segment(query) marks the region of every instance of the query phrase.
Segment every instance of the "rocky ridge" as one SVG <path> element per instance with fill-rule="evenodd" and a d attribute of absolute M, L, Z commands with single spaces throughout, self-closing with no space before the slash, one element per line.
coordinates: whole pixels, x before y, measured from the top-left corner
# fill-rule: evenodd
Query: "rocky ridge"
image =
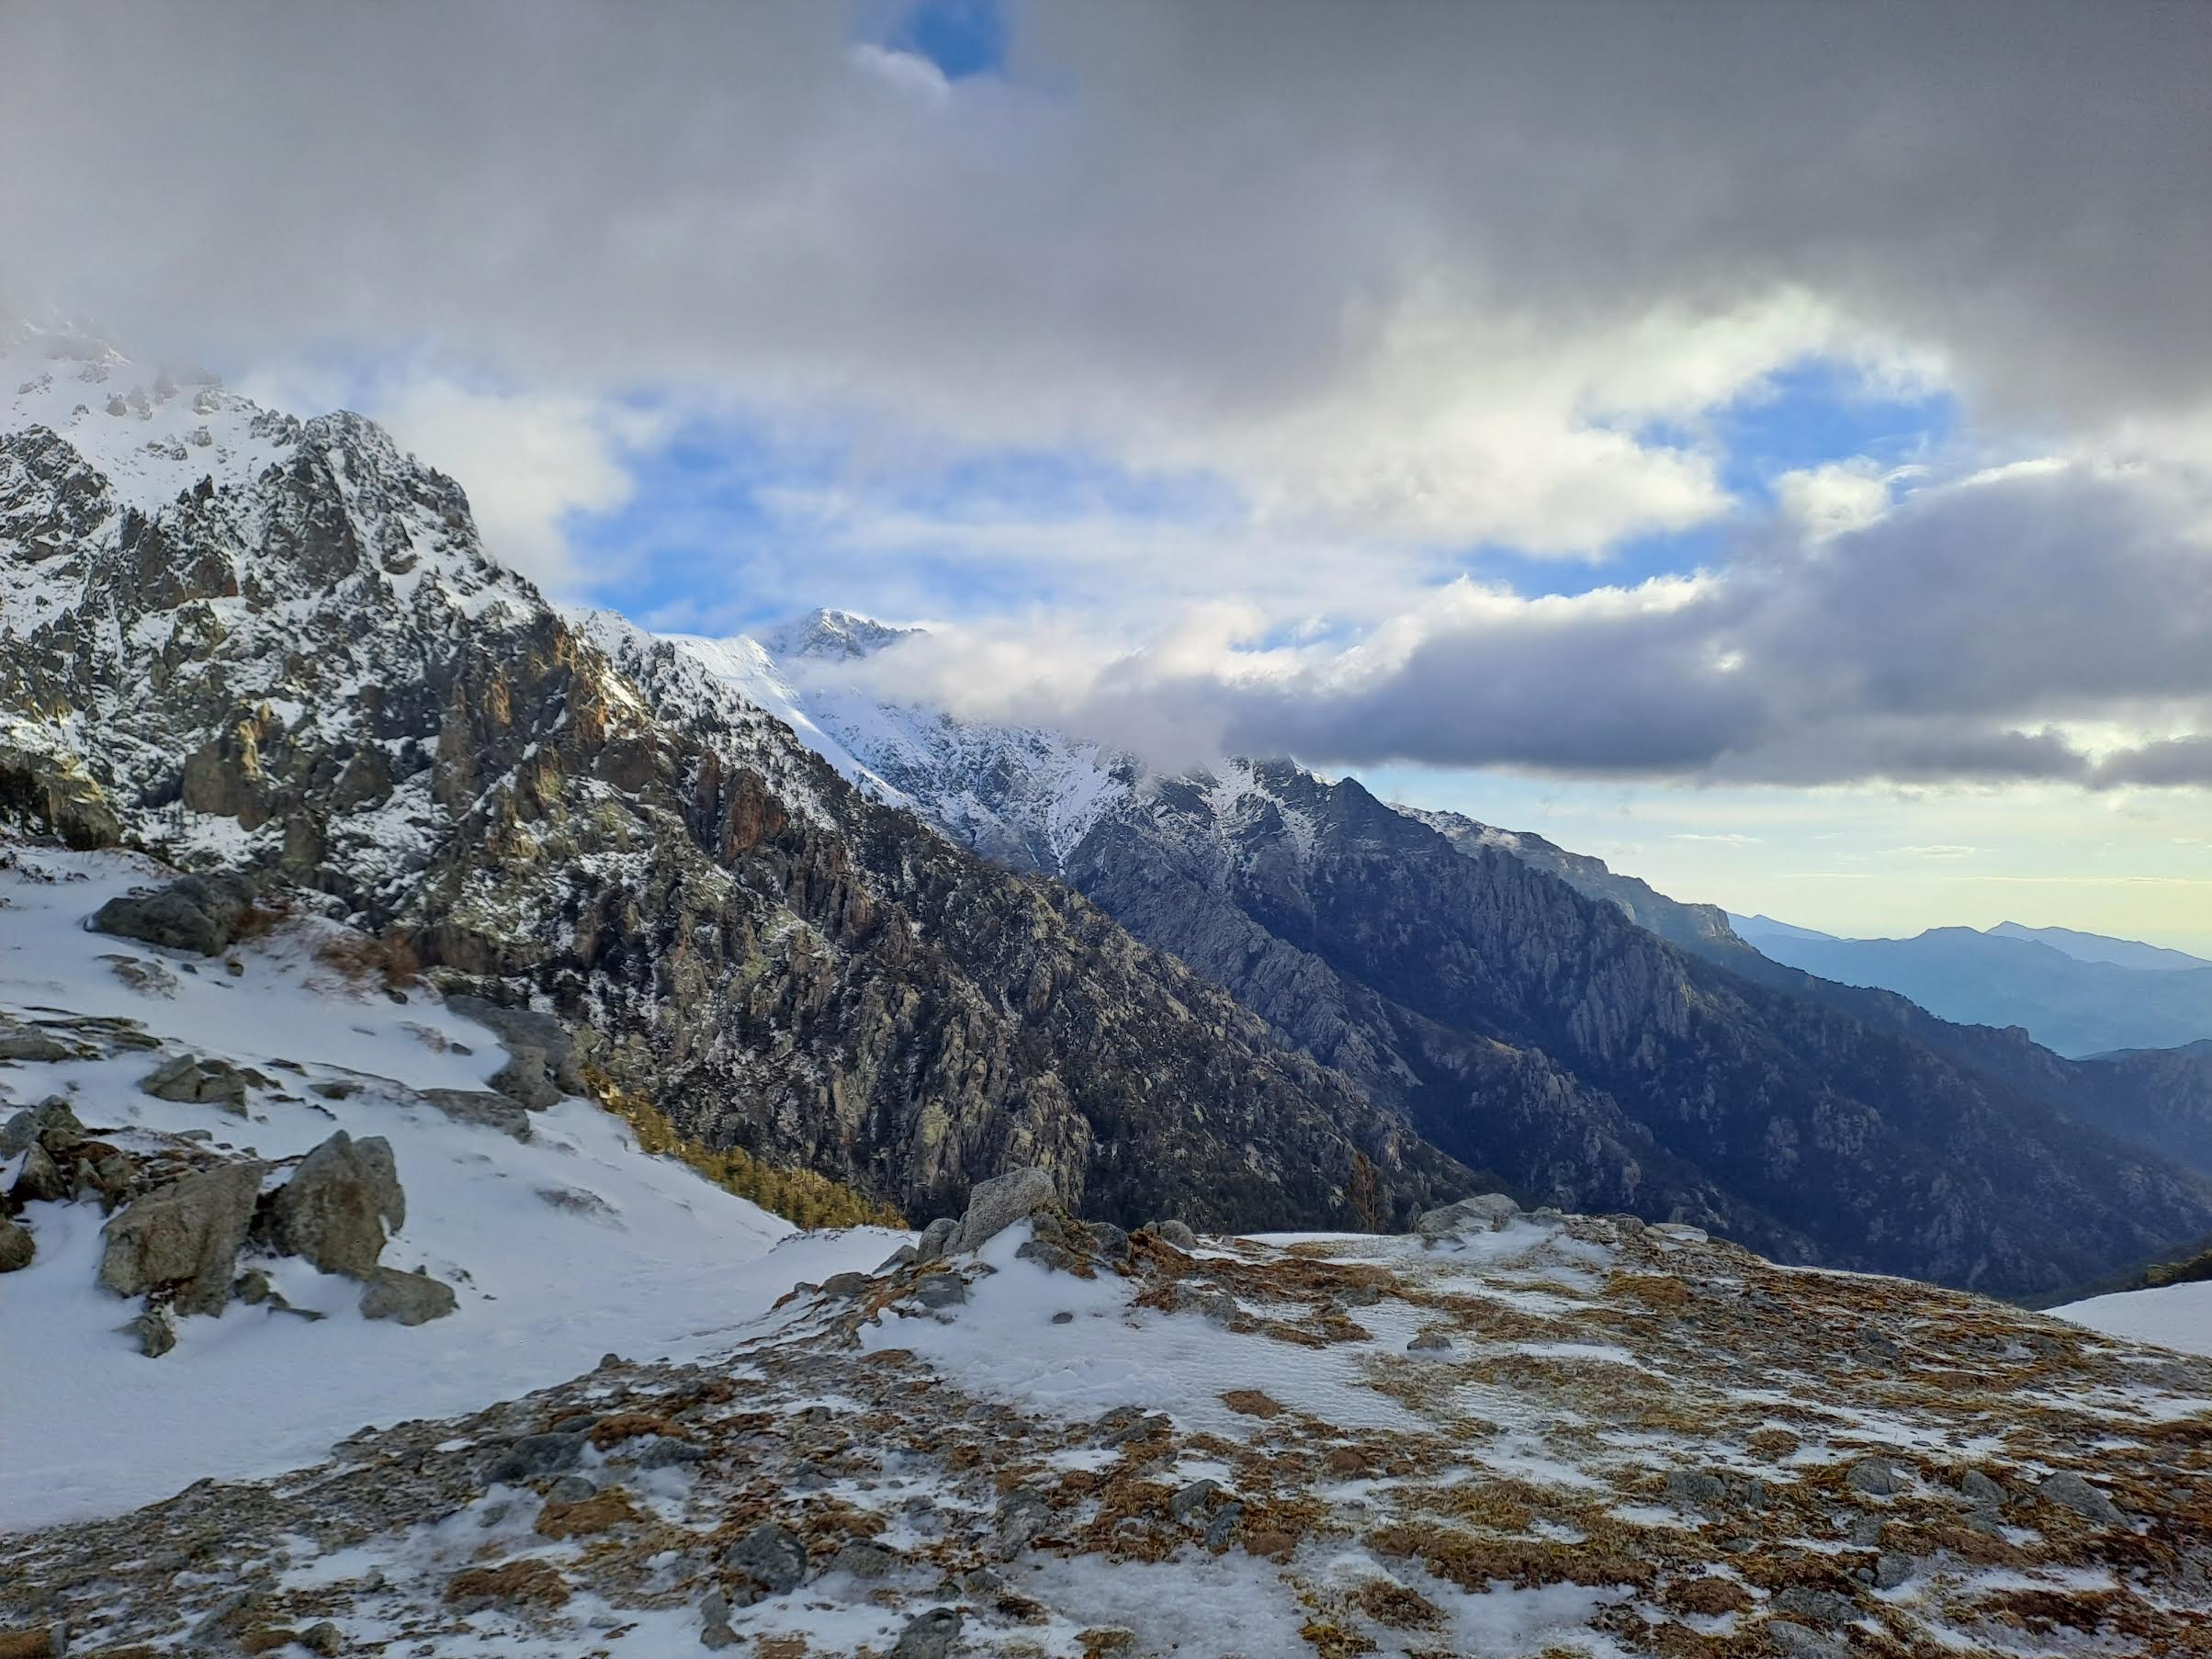
<path fill-rule="evenodd" d="M 553 1014 L 577 1030 L 581 1057 L 706 1141 L 814 1169 L 921 1213 L 956 1204 L 973 1182 L 1013 1163 L 1046 1167 L 1071 1202 L 1127 1216 L 1161 1201 L 1223 1225 L 1349 1223 L 1354 1172 L 1377 1171 L 1383 1208 L 1402 1220 L 1464 1173 L 1342 1079 L 1284 1048 L 1258 1020 L 1061 887 L 992 866 L 852 789 L 774 719 L 647 638 L 581 632 L 480 547 L 460 487 L 402 456 L 378 427 L 352 414 L 297 423 L 220 393 L 221 417 L 246 436 L 153 457 L 116 437 L 143 401 L 156 427 L 175 402 L 104 348 L 35 339 L 10 361 L 52 350 L 101 369 L 126 411 L 0 432 L 0 807 L 81 845 L 126 840 L 197 868 L 252 870 L 405 947 L 451 991 Z M 52 414 L 50 386 L 12 412 L 19 419 Z"/>
<path fill-rule="evenodd" d="M 1330 784 L 1287 762 L 1227 762 L 1187 778 L 1151 775 L 1134 759 L 1044 731 L 961 720 L 921 705 L 876 704 L 867 685 L 845 679 L 849 650 L 781 666 L 772 694 L 867 786 L 891 789 L 953 835 L 1013 863 L 1058 874 L 1143 939 L 1232 992 L 1286 1041 L 1343 1076 L 1446 1151 L 1537 1201 L 1699 1224 L 1784 1258 L 1911 1274 L 2017 1295 L 2063 1291 L 2212 1232 L 2212 1187 L 2123 1070 L 2085 1068 L 1995 1033 L 1947 1025 L 1896 998 L 1815 981 L 1760 957 L 1709 907 L 1680 905 L 1595 860 L 1457 816 L 1388 807 L 1349 778 Z M 739 654 L 675 642 L 710 673 L 742 664 Z M 738 686 L 762 686 L 758 666 L 738 674 Z"/>

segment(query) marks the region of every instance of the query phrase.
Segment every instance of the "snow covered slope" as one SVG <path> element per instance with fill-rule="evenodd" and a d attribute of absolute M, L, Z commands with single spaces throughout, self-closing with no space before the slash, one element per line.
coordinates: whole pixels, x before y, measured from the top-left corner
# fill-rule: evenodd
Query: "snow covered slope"
<path fill-rule="evenodd" d="M 227 390 L 206 371 L 162 369 L 132 361 L 103 342 L 70 330 L 0 327 L 0 434 L 41 425 L 62 438 L 107 479 L 119 504 L 150 515 L 206 477 L 231 483 L 247 481 L 292 451 L 301 423 Z"/>
<path fill-rule="evenodd" d="M 2100 1295 L 2049 1310 L 2053 1315 L 2114 1337 L 2195 1354 L 2212 1356 L 2212 1281 L 2198 1281 Z"/>
<path fill-rule="evenodd" d="M 94 1202 L 32 1202 L 20 1217 L 38 1247 L 30 1265 L 0 1281 L 0 1517 L 17 1528 L 130 1509 L 205 1477 L 247 1478 L 316 1461 L 359 1426 L 469 1410 L 588 1368 L 605 1353 L 687 1356 L 727 1341 L 799 1279 L 876 1263 L 900 1236 L 878 1231 L 807 1236 L 671 1161 L 640 1154 L 627 1125 L 580 1098 L 529 1115 L 527 1141 L 442 1114 L 422 1090 L 481 1090 L 507 1058 L 493 1033 L 446 1010 L 420 981 L 398 1002 L 333 969 L 316 950 L 345 931 L 307 917 L 236 949 L 237 975 L 222 963 L 86 931 L 83 921 L 107 899 L 166 873 L 138 856 L 14 848 L 0 856 L 0 1026 L 49 1034 L 84 1057 L 0 1061 L 0 1114 L 59 1095 L 102 1143 L 144 1153 L 186 1142 L 279 1162 L 306 1153 L 341 1129 L 391 1143 L 407 1217 L 385 1252 L 386 1264 L 423 1269 L 458 1292 L 455 1314 L 412 1328 L 361 1317 L 358 1284 L 288 1256 L 250 1260 L 305 1317 L 233 1303 L 220 1316 L 178 1318 L 175 1349 L 151 1360 L 118 1327 L 136 1307 L 97 1286 L 103 1213 Z M 141 1084 L 167 1057 L 186 1053 L 252 1068 L 260 1078 L 235 1115 L 218 1104 L 154 1099 Z M 0 1191 L 12 1184 L 26 1154 L 0 1163 Z"/>
<path fill-rule="evenodd" d="M 1689 1228 L 1537 1213 L 1493 1199 L 1424 1221 L 1422 1236 L 1216 1238 L 1083 1227 L 1048 1205 L 966 1252 L 808 1287 L 750 1339 L 700 1363 L 620 1362 L 469 1416 L 349 1438 L 327 1464 L 284 1480 L 199 1489 L 117 1521 L 0 1539 L 0 1626 L 67 1622 L 84 1646 L 151 1642 L 537 1658 L 696 1653 L 944 1659 L 1229 1659 L 1558 1655 L 2145 1654 L 2198 1653 L 2211 1604 L 2212 1363 L 2145 1349 L 1995 1303 L 1895 1280 L 1783 1270 Z"/>
<path fill-rule="evenodd" d="M 1145 770 L 1134 756 L 1044 728 L 963 720 L 925 704 L 887 699 L 852 672 L 852 665 L 914 633 L 845 612 L 823 609 L 769 631 L 762 638 L 670 636 L 669 642 L 752 703 L 772 712 L 849 780 L 888 804 L 910 808 L 977 852 L 1017 868 L 1061 875 L 1073 851 L 1101 819 L 1140 799 Z"/>

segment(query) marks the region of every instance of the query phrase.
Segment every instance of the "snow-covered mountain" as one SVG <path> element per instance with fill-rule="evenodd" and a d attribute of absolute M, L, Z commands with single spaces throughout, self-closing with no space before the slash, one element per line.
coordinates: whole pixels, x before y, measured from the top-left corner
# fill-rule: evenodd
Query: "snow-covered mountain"
<path fill-rule="evenodd" d="M 1552 1203 L 1690 1221 L 1790 1258 L 2055 1292 L 2090 1281 L 2100 1253 L 2127 1266 L 2186 1238 L 2192 1219 L 2161 1241 L 2128 1204 L 2089 1197 L 2109 1181 L 2125 1190 L 2196 1138 L 2168 1136 L 2129 1095 L 2116 1104 L 2059 1061 L 2061 1089 L 2017 1066 L 1998 1078 L 1930 1041 L 1947 1035 L 1917 1010 L 1789 973 L 1752 950 L 1714 907 L 1680 904 L 1591 858 L 1453 814 L 1384 806 L 1350 779 L 1328 782 L 1290 762 L 1226 760 L 1185 777 L 1149 773 L 1135 758 L 1045 729 L 957 718 L 922 702 L 886 700 L 857 658 L 897 648 L 898 631 L 825 613 L 755 640 L 673 642 L 691 660 L 784 715 L 851 779 L 922 814 L 953 839 L 1001 863 L 1057 876 L 1263 1016 L 1281 1038 L 1343 1075 L 1462 1161 Z M 2080 1223 L 2079 1198 L 2111 1215 L 2107 1243 L 2043 1256 Z M 2028 1193 L 2059 1207 L 2027 1235 L 2016 1229 Z M 2186 1190 L 2192 1215 L 2206 1200 L 2203 1174 L 2168 1171 Z M 1851 1100 L 1853 1131 L 1835 1128 L 1836 1101 Z M 1965 1233 L 2002 1245 L 1958 1249 Z"/>
<path fill-rule="evenodd" d="M 36 386 L 0 446 L 0 812 L 86 846 L 134 843 L 193 865 L 243 868 L 313 894 L 361 928 L 401 940 L 437 973 L 490 999 L 557 1012 L 613 1083 L 663 1104 L 696 1138 L 826 1175 L 925 1216 L 1011 1161 L 1051 1168 L 1069 1198 L 1129 1217 L 1188 1183 L 1187 1213 L 1225 1225 L 1349 1219 L 1346 1179 L 1361 1160 L 1380 1170 L 1400 1216 L 1461 1177 L 1452 1163 L 1327 1071 L 1285 1050 L 1254 1016 L 1066 895 L 973 857 L 842 780 L 777 717 L 796 712 L 758 676 L 746 689 L 613 618 L 567 619 L 481 547 L 462 487 L 405 456 L 374 423 L 343 412 L 299 422 L 207 389 L 222 428 L 158 477 L 137 443 L 136 387 L 156 429 L 181 398 L 102 346 L 36 335 L 17 355 L 31 365 L 82 361 L 106 372 L 125 413 L 80 416 Z M 815 648 L 862 649 L 865 631 L 819 629 Z"/>
<path fill-rule="evenodd" d="M 1640 895 L 1418 820 L 1282 762 L 1162 779 L 1094 746 L 838 699 L 831 669 L 896 642 L 842 617 L 759 648 L 659 640 L 613 615 L 561 616 L 479 546 L 463 492 L 349 414 L 298 423 L 231 404 L 178 488 L 40 387 L 37 421 L 0 433 L 0 1653 L 847 1653 L 908 1659 L 1519 1652 L 2185 1651 L 2206 1616 L 2205 1364 L 1924 1283 L 1772 1264 L 1695 1222 L 1792 1257 L 2014 1289 L 2076 1280 L 2212 1230 L 2212 1191 L 1885 1029 L 1738 980 L 1630 920 Z M 930 1226 L 801 1235 L 645 1146 L 681 1131 L 684 1158 L 726 1179 L 735 1150 L 851 1181 Z"/>

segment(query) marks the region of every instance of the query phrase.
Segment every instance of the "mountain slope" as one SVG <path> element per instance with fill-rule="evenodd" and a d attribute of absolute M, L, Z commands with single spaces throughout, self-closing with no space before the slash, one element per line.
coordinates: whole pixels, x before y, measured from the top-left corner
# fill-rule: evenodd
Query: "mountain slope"
<path fill-rule="evenodd" d="M 257 1478 L 316 1458 L 362 1424 L 473 1409 L 586 1370 L 605 1351 L 685 1352 L 766 1306 L 796 1278 L 873 1266 L 896 1241 L 881 1230 L 798 1237 L 789 1224 L 638 1147 L 627 1127 L 585 1099 L 553 1100 L 531 1113 L 485 1092 L 508 1058 L 493 1032 L 413 981 L 395 1001 L 376 979 L 346 971 L 360 936 L 298 912 L 214 959 L 86 931 L 85 921 L 111 897 L 175 875 L 134 855 L 15 848 L 0 864 L 0 1120 L 29 1102 L 66 1100 L 89 1141 L 152 1171 L 184 1155 L 259 1159 L 276 1172 L 342 1131 L 389 1146 L 405 1210 L 384 1253 L 388 1265 L 425 1269 L 457 1293 L 452 1313 L 414 1327 L 362 1317 L 356 1280 L 255 1246 L 237 1266 L 272 1282 L 275 1298 L 174 1321 L 174 1349 L 151 1362 L 117 1326 L 137 1309 L 97 1283 L 108 1194 L 57 1195 L 12 1206 L 36 1253 L 0 1282 L 10 1337 L 0 1356 L 0 1511 L 11 1529 L 136 1507 L 210 1473 Z M 156 1095 L 144 1081 L 178 1056 L 237 1078 L 236 1100 Z M 20 1179 L 27 1155 L 0 1154 L 0 1192 Z M 53 1416 L 63 1405 L 86 1432 L 57 1436 Z"/>
<path fill-rule="evenodd" d="M 1046 732 L 959 721 L 922 706 L 877 706 L 819 664 L 786 664 L 813 722 L 950 833 L 1058 872 L 1142 937 L 1230 990 L 1290 1042 L 1343 1074 L 1462 1161 L 1494 1171 L 1534 1201 L 1691 1220 L 1785 1257 L 1912 1273 L 2021 1292 L 2083 1282 L 2082 1266 L 2129 1263 L 2187 1236 L 2208 1210 L 2203 1180 L 2070 1120 L 2041 1098 L 1971 1070 L 1903 1032 L 1717 968 L 1705 959 L 1775 971 L 1708 908 L 1678 905 L 1593 861 L 1441 814 L 1441 827 L 1382 806 L 1352 782 L 1328 785 L 1289 764 L 1224 764 L 1198 778 L 1146 777 L 1134 762 Z M 1699 954 L 1677 952 L 1651 929 L 1679 932 Z"/>
<path fill-rule="evenodd" d="M 1066 889 L 989 864 L 854 790 L 772 717 L 668 647 L 618 631 L 589 638 L 481 550 L 459 486 L 401 456 L 374 424 L 347 414 L 304 422 L 234 410 L 266 446 L 200 454 L 210 470 L 152 511 L 53 430 L 35 425 L 0 435 L 1 803 L 86 839 L 122 833 L 186 860 L 253 866 L 325 896 L 363 926 L 401 935 L 447 983 L 511 1003 L 534 999 L 580 1024 L 586 1059 L 706 1140 L 818 1169 L 926 1215 L 1010 1163 L 1048 1168 L 1071 1202 L 1132 1221 L 1163 1203 L 1219 1226 L 1352 1223 L 1354 1176 L 1377 1187 L 1360 1202 L 1396 1216 L 1462 1183 L 1466 1175 L 1313 1061 L 1291 1053 L 1229 997 L 1141 944 Z"/>
<path fill-rule="evenodd" d="M 2166 971 L 2212 967 L 2212 962 L 2177 950 L 2060 927 L 2031 928 L 2009 920 L 1987 930 L 1992 936 L 2018 938 L 2046 944 L 2079 961 L 2109 964 L 2122 967 Z"/>

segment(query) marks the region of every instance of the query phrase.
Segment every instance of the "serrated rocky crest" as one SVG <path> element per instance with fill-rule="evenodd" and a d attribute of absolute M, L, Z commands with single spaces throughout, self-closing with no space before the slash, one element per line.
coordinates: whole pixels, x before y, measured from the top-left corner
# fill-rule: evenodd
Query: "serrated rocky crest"
<path fill-rule="evenodd" d="M 86 843 L 122 837 L 186 862 L 270 871 L 371 930 L 397 932 L 457 987 L 512 1003 L 535 999 L 579 1025 L 584 1059 L 705 1140 L 807 1166 L 915 1209 L 954 1202 L 976 1179 L 1016 1163 L 1048 1168 L 1070 1202 L 1123 1217 L 1163 1202 L 1222 1226 L 1350 1221 L 1353 1169 L 1378 1169 L 1385 1210 L 1402 1216 L 1460 1180 L 1458 1167 L 1328 1070 L 1282 1048 L 1259 1021 L 1061 886 L 994 867 L 852 789 L 771 717 L 654 640 L 610 627 L 590 638 L 484 552 L 459 485 L 401 455 L 375 423 L 347 413 L 299 423 L 223 398 L 242 436 L 230 459 L 157 504 L 136 505 L 65 435 L 29 426 L 0 437 L 0 802 Z"/>

